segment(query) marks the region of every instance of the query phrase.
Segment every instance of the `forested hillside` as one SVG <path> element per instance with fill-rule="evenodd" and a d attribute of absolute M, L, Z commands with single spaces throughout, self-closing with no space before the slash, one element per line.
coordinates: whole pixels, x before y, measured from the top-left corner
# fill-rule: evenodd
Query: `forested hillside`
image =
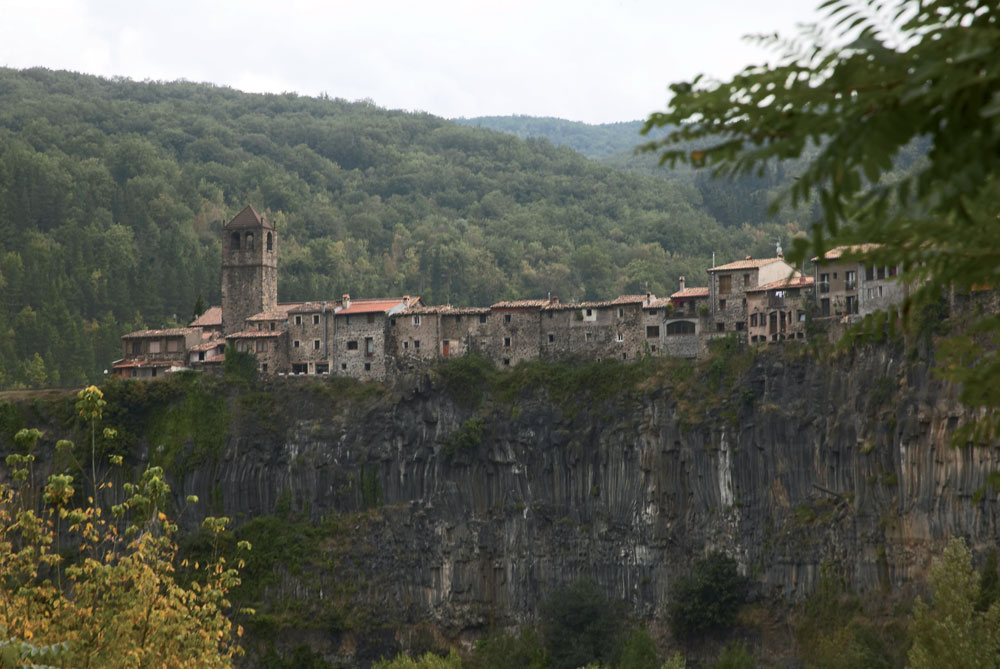
<path fill-rule="evenodd" d="M 546 138 L 557 146 L 566 146 L 588 157 L 599 159 L 622 153 L 629 153 L 644 140 L 639 134 L 644 121 L 631 121 L 615 123 L 592 124 L 549 117 L 538 117 L 522 115 L 508 116 L 490 116 L 453 119 L 459 124 L 490 129 L 515 135 L 522 139 L 535 138 Z M 658 135 L 666 135 L 665 131 L 657 130 Z"/>
<path fill-rule="evenodd" d="M 204 84 L 111 80 L 65 72 L 0 69 L 0 344 L 0 387 L 79 384 L 96 378 L 119 354 L 119 336 L 130 329 L 186 323 L 200 295 L 209 303 L 219 302 L 219 232 L 223 222 L 250 203 L 275 222 L 280 236 L 279 300 L 328 299 L 342 295 L 419 294 L 429 303 L 488 304 L 499 299 L 555 294 L 564 299 L 601 297 L 646 289 L 669 295 L 681 274 L 700 284 L 713 252 L 722 260 L 772 252 L 775 238 L 792 235 L 795 225 L 725 228 L 710 214 L 692 185 L 612 169 L 544 140 L 527 140 L 426 115 L 384 110 L 368 103 L 285 95 L 256 95 Z"/>

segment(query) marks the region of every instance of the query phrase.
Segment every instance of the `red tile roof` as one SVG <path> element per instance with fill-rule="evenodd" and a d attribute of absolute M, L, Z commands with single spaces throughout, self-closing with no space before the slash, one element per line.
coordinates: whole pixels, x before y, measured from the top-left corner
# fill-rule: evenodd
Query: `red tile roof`
<path fill-rule="evenodd" d="M 268 338 L 277 337 L 283 334 L 284 330 L 265 330 L 249 329 L 226 335 L 226 339 Z"/>
<path fill-rule="evenodd" d="M 419 303 L 419 298 L 411 298 L 408 302 L 401 298 L 382 298 L 378 299 L 351 299 L 349 305 L 336 311 L 336 316 L 369 313 L 386 313 L 395 308 L 405 308 L 414 303 Z"/>
<path fill-rule="evenodd" d="M 686 299 L 707 298 L 709 295 L 709 287 L 689 287 L 674 293 L 669 297 L 673 300 L 680 299 Z"/>
<path fill-rule="evenodd" d="M 723 265 L 714 267 L 706 270 L 710 272 L 719 271 L 736 270 L 760 268 L 778 262 L 784 262 L 783 258 L 776 257 L 774 258 L 748 259 L 733 262 Z"/>
<path fill-rule="evenodd" d="M 251 227 L 255 228 L 261 226 L 273 230 L 273 225 L 261 216 L 253 207 L 248 205 L 229 222 L 225 226 L 226 229 L 245 228 Z"/>
<path fill-rule="evenodd" d="M 114 363 L 112 367 L 116 369 L 146 367 L 181 367 L 185 365 L 182 361 L 173 360 L 169 361 L 157 360 L 134 360 L 122 360 Z"/>
<path fill-rule="evenodd" d="M 856 256 L 881 247 L 881 244 L 869 243 L 863 244 L 838 246 L 831 249 L 824 253 L 823 260 L 836 260 L 847 254 Z M 814 263 L 819 260 L 818 256 L 811 259 Z"/>
<path fill-rule="evenodd" d="M 288 309 L 286 313 L 302 313 L 321 312 L 324 306 L 323 301 L 309 301 L 300 303 Z M 333 312 L 340 303 L 339 300 L 326 300 L 326 310 Z"/>
<path fill-rule="evenodd" d="M 123 339 L 154 337 L 177 336 L 185 336 L 198 333 L 197 328 L 177 328 L 154 330 L 144 330 L 128 333 L 122 336 Z"/>
<path fill-rule="evenodd" d="M 222 311 L 221 306 L 211 306 L 203 314 L 189 323 L 189 327 L 221 327 Z"/>
<path fill-rule="evenodd" d="M 219 346 L 225 347 L 226 343 L 224 339 L 213 339 L 212 340 L 203 342 L 193 346 L 188 350 L 193 352 L 206 351 L 211 350 Z"/>
<path fill-rule="evenodd" d="M 771 290 L 779 290 L 810 287 L 814 284 L 814 278 L 810 276 L 796 276 L 798 277 L 787 278 L 772 282 L 754 288 L 750 288 L 744 291 L 748 293 L 757 292 L 761 292 Z"/>
<path fill-rule="evenodd" d="M 503 301 L 495 303 L 489 307 L 493 310 L 512 309 L 539 309 L 550 304 L 550 300 L 544 299 L 538 299 L 536 300 L 525 300 Z"/>
<path fill-rule="evenodd" d="M 293 309 L 302 305 L 302 302 L 292 302 L 290 303 L 281 303 L 277 304 L 275 309 L 271 311 L 260 312 L 249 317 L 245 320 L 252 322 L 279 320 L 286 320 L 288 312 Z"/>

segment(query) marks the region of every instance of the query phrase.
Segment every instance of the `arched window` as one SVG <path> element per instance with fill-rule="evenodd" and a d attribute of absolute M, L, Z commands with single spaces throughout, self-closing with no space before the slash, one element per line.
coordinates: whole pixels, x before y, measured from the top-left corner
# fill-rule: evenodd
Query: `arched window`
<path fill-rule="evenodd" d="M 231 251 L 238 251 L 240 248 L 240 232 L 233 232 L 231 235 Z"/>
<path fill-rule="evenodd" d="M 272 233 L 268 231 L 266 238 L 266 247 L 267 251 L 273 251 L 273 242 Z"/>
<path fill-rule="evenodd" d="M 666 329 L 667 335 L 686 335 L 695 334 L 695 324 L 689 321 L 676 321 L 667 324 Z"/>
<path fill-rule="evenodd" d="M 254 236 L 252 232 L 247 232 L 245 238 L 245 249 L 252 251 L 254 248 Z"/>

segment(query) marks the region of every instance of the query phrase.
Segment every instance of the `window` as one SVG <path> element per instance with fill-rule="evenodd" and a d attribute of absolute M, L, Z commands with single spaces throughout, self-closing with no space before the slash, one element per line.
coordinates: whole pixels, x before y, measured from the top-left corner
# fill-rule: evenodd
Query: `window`
<path fill-rule="evenodd" d="M 275 330 L 276 326 L 275 322 L 271 322 L 270 325 L 270 330 L 273 331 Z"/>
<path fill-rule="evenodd" d="M 302 319 L 301 315 L 296 315 L 295 318 L 295 324 L 298 325 L 302 325 Z"/>
<path fill-rule="evenodd" d="M 726 308 L 727 304 L 725 299 L 720 299 L 719 302 L 719 308 L 724 311 Z"/>
<path fill-rule="evenodd" d="M 503 361 L 503 365 L 505 366 L 509 366 L 510 364 L 510 359 L 508 358 L 504 358 Z"/>
<path fill-rule="evenodd" d="M 617 333 L 616 337 L 616 341 L 619 342 L 623 342 L 624 340 L 623 334 L 621 333 Z"/>
<path fill-rule="evenodd" d="M 268 344 L 267 340 L 261 339 L 256 341 L 256 352 L 266 352 L 268 349 Z"/>
<path fill-rule="evenodd" d="M 158 369 L 154 367 L 151 371 L 151 376 L 155 378 L 157 375 Z"/>
<path fill-rule="evenodd" d="M 889 277 L 893 277 L 897 275 L 897 267 L 895 266 L 890 266 L 888 269 L 888 275 Z"/>
<path fill-rule="evenodd" d="M 554 334 L 550 333 L 548 335 L 548 341 L 549 343 L 553 343 L 554 341 Z"/>
<path fill-rule="evenodd" d="M 346 342 L 346 349 L 349 350 L 357 350 L 358 348 L 358 342 L 355 340 L 351 340 Z"/>
<path fill-rule="evenodd" d="M 347 364 L 345 363 L 341 363 L 341 370 L 346 371 L 347 367 Z"/>
<path fill-rule="evenodd" d="M 409 342 L 404 340 L 403 345 L 404 350 L 407 350 L 409 347 Z"/>
<path fill-rule="evenodd" d="M 273 251 L 273 236 L 271 232 L 268 232 L 266 238 L 266 247 L 267 251 Z"/>
<path fill-rule="evenodd" d="M 313 317 L 313 324 L 317 326 L 320 322 L 320 315 L 318 314 L 314 314 Z"/>
<path fill-rule="evenodd" d="M 370 371 L 371 369 L 371 363 L 365 363 L 364 366 L 365 371 Z"/>
<path fill-rule="evenodd" d="M 299 348 L 300 344 L 299 340 L 294 340 L 293 343 L 293 348 Z"/>
<path fill-rule="evenodd" d="M 161 353 L 161 342 L 157 340 L 158 341 L 149 341 L 149 353 Z"/>
<path fill-rule="evenodd" d="M 748 272 L 747 274 L 743 274 L 743 284 L 744 288 L 746 288 L 750 286 L 750 275 Z"/>
<path fill-rule="evenodd" d="M 856 296 L 851 295 L 846 297 L 845 310 L 847 314 L 858 314 L 858 301 Z"/>
<path fill-rule="evenodd" d="M 314 350 L 320 350 L 320 340 L 318 339 L 314 339 Z"/>
<path fill-rule="evenodd" d="M 833 275 L 833 279 L 837 279 L 837 272 L 834 272 Z"/>
<path fill-rule="evenodd" d="M 234 251 L 238 251 L 240 248 L 240 232 L 232 232 L 231 235 L 230 250 Z"/>
<path fill-rule="evenodd" d="M 585 312 L 585 316 L 590 317 L 593 315 L 593 310 L 591 309 L 586 309 Z"/>
<path fill-rule="evenodd" d="M 247 349 L 246 342 L 241 340 L 236 342 L 236 348 L 238 352 L 246 352 Z"/>
<path fill-rule="evenodd" d="M 315 374 L 329 374 L 329 367 L 328 363 L 316 363 L 315 368 Z"/>
<path fill-rule="evenodd" d="M 867 281 L 873 281 L 875 276 L 874 271 L 874 266 L 869 266 L 865 268 L 865 275 Z"/>
<path fill-rule="evenodd" d="M 618 308 L 617 310 L 617 314 L 618 318 L 623 318 L 624 316 L 624 309 L 622 308 Z"/>
<path fill-rule="evenodd" d="M 738 331 L 743 331 L 745 328 L 745 322 L 743 321 L 739 321 L 735 323 L 735 329 Z"/>
<path fill-rule="evenodd" d="M 758 314 L 754 313 L 750 315 L 750 326 L 752 327 L 756 327 L 757 325 L 757 315 Z M 668 332 L 669 334 L 669 329 Z"/>
<path fill-rule="evenodd" d="M 412 321 L 414 326 L 419 326 L 420 324 L 420 317 L 419 315 L 415 315 L 414 317 L 413 315 Z"/>
<path fill-rule="evenodd" d="M 724 332 L 725 330 L 725 323 L 723 322 L 718 322 L 717 321 L 716 326 L 718 332 Z"/>
<path fill-rule="evenodd" d="M 167 343 L 166 350 L 169 352 L 175 352 L 179 351 L 179 340 L 175 338 L 167 339 Z"/>
<path fill-rule="evenodd" d="M 504 314 L 504 322 L 506 323 L 510 323 L 511 321 L 511 314 Z"/>
<path fill-rule="evenodd" d="M 254 248 L 254 234 L 251 232 L 247 232 L 245 238 L 245 246 L 246 250 L 252 251 Z"/>
<path fill-rule="evenodd" d="M 623 360 L 627 360 L 627 352 L 623 352 L 622 354 L 622 358 Z"/>
<path fill-rule="evenodd" d="M 369 337 L 365 337 L 365 353 L 366 357 L 373 357 L 374 353 L 374 345 L 373 338 Z M 419 348 L 419 342 L 415 342 L 415 348 Z"/>
<path fill-rule="evenodd" d="M 292 373 L 297 375 L 300 374 L 308 374 L 308 365 L 305 363 L 292 363 Z"/>
<path fill-rule="evenodd" d="M 482 313 L 479 317 L 479 323 L 484 325 L 487 321 L 487 315 Z"/>
<path fill-rule="evenodd" d="M 667 324 L 666 329 L 667 336 L 684 335 L 691 335 L 695 334 L 695 324 L 688 321 L 676 321 Z"/>
<path fill-rule="evenodd" d="M 131 352 L 133 355 L 142 354 L 142 340 L 131 341 Z"/>
<path fill-rule="evenodd" d="M 646 326 L 646 338 L 658 338 L 660 335 L 659 326 Z"/>
<path fill-rule="evenodd" d="M 511 338 L 506 336 L 503 340 L 503 346 L 506 347 L 510 347 L 511 345 Z"/>
<path fill-rule="evenodd" d="M 657 314 L 657 310 L 655 309 L 651 309 L 646 313 L 651 316 L 656 316 Z"/>
<path fill-rule="evenodd" d="M 268 366 L 267 363 L 262 363 L 261 366 L 261 372 L 265 374 L 266 374 L 268 370 Z"/>
<path fill-rule="evenodd" d="M 731 291 L 731 275 L 726 275 L 718 277 L 719 294 L 729 294 Z"/>
<path fill-rule="evenodd" d="M 797 318 L 798 322 L 805 322 L 806 318 L 806 312 L 803 310 L 798 310 L 797 313 Z"/>
<path fill-rule="evenodd" d="M 819 292 L 826 293 L 830 291 L 830 277 L 828 273 L 820 274 L 820 279 Z"/>
<path fill-rule="evenodd" d="M 857 286 L 857 271 L 845 271 L 845 290 L 851 291 L 856 290 Z"/>
<path fill-rule="evenodd" d="M 878 267 L 877 270 L 877 279 L 881 280 L 886 278 L 886 268 L 884 267 Z"/>
<path fill-rule="evenodd" d="M 460 324 L 462 321 L 462 316 L 460 315 L 456 315 L 455 318 L 455 322 L 456 324 Z"/>
<path fill-rule="evenodd" d="M 393 327 L 396 325 L 396 320 L 395 318 L 391 318 L 390 321 L 390 326 Z"/>
<path fill-rule="evenodd" d="M 413 343 L 414 349 L 419 349 L 420 347 L 420 340 L 414 340 Z"/>
<path fill-rule="evenodd" d="M 375 313 L 371 313 L 367 315 L 367 323 L 371 324 L 375 322 Z"/>
<path fill-rule="evenodd" d="M 592 340 L 592 333 L 590 332 L 586 332 L 585 335 L 585 340 L 589 342 L 590 341 Z"/>
<path fill-rule="evenodd" d="M 821 315 L 825 317 L 830 315 L 830 298 L 823 298 L 821 301 Z"/>

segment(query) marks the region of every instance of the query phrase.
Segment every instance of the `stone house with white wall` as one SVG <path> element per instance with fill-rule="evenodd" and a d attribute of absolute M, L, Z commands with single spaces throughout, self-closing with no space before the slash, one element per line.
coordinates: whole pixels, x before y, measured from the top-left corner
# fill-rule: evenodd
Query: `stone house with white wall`
<path fill-rule="evenodd" d="M 714 267 L 709 269 L 709 307 L 711 321 L 714 325 L 714 332 L 721 334 L 726 333 L 738 332 L 744 340 L 746 336 L 747 310 L 746 290 L 792 276 L 794 269 L 784 261 L 783 257 L 755 259 L 748 256 L 743 260 L 737 261 Z"/>
<path fill-rule="evenodd" d="M 812 277 L 798 275 L 792 278 L 783 279 L 746 290 L 748 318 L 747 334 L 751 344 L 764 343 L 771 343 L 793 339 L 804 339 L 806 322 L 809 306 L 812 302 L 814 281 Z"/>

